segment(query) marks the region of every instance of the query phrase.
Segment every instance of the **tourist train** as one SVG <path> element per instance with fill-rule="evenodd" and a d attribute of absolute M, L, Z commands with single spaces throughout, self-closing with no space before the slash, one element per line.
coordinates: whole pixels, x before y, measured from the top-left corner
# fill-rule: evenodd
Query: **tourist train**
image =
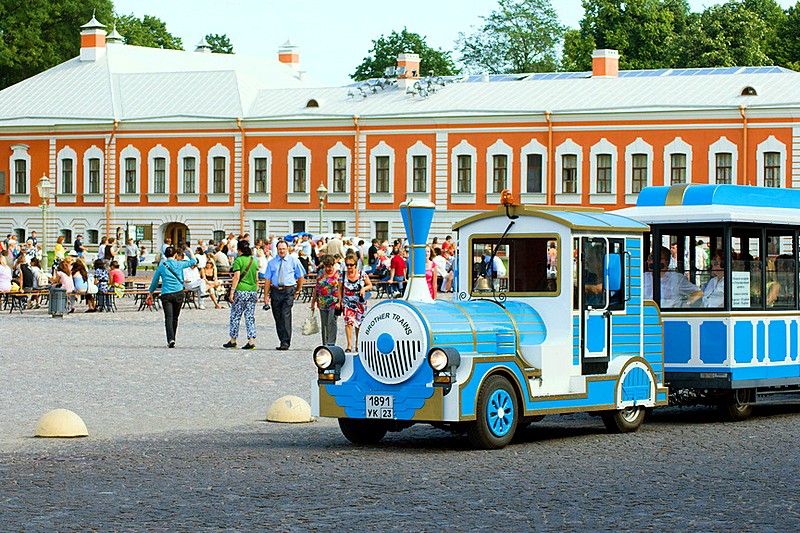
<path fill-rule="evenodd" d="M 500 448 L 509 443 L 518 429 L 551 414 L 587 412 L 599 415 L 611 432 L 635 432 L 650 409 L 671 404 L 715 404 L 732 421 L 748 417 L 754 403 L 774 393 L 800 392 L 797 238 L 800 227 L 800 191 L 729 185 L 682 185 L 645 188 L 635 206 L 614 213 L 592 208 L 514 206 L 508 193 L 499 208 L 455 223 L 459 246 L 457 265 L 460 293 L 452 300 L 432 300 L 425 278 L 425 245 L 435 208 L 431 202 L 412 200 L 400 205 L 410 247 L 410 275 L 402 299 L 379 301 L 365 315 L 354 354 L 333 346 L 319 346 L 312 354 L 318 371 L 312 387 L 312 409 L 316 415 L 337 418 L 345 438 L 356 443 L 376 443 L 386 434 L 421 422 L 466 433 L 475 447 Z"/>

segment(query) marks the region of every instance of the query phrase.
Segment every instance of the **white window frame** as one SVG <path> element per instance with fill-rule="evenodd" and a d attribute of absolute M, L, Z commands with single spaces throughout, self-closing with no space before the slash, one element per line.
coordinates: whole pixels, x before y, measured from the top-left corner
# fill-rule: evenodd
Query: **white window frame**
<path fill-rule="evenodd" d="M 522 203 L 541 204 L 545 204 L 547 200 L 548 174 L 548 152 L 547 147 L 533 138 L 530 142 L 521 148 L 519 189 Z M 541 155 L 542 159 L 542 189 L 541 193 L 531 193 L 527 191 L 528 155 L 533 155 L 536 154 Z"/>
<path fill-rule="evenodd" d="M 590 204 L 616 204 L 617 185 L 618 173 L 618 147 L 605 138 L 601 138 L 597 143 L 590 147 L 590 176 L 589 180 L 590 184 L 589 199 Z M 611 155 L 611 193 L 598 193 L 596 176 L 598 168 L 597 163 L 597 155 Z"/>
<path fill-rule="evenodd" d="M 75 203 L 77 196 L 77 188 L 78 182 L 77 177 L 78 173 L 77 158 L 77 152 L 67 145 L 60 150 L 57 155 L 56 182 L 56 198 L 59 203 Z M 72 193 L 62 193 L 63 183 L 63 160 L 72 160 Z"/>
<path fill-rule="evenodd" d="M 450 202 L 456 204 L 474 204 L 476 199 L 476 180 L 477 158 L 477 148 L 473 146 L 466 140 L 463 140 L 451 150 L 451 187 Z M 458 160 L 459 156 L 467 156 L 471 157 L 470 193 L 458 193 Z"/>
<path fill-rule="evenodd" d="M 583 148 L 568 137 L 560 146 L 556 147 L 555 156 L 555 171 L 556 181 L 555 204 L 581 204 L 582 188 Z M 562 176 L 563 170 L 563 155 L 576 155 L 577 162 L 576 189 L 576 193 L 566 193 L 562 192 L 563 188 Z"/>
<path fill-rule="evenodd" d="M 230 198 L 230 167 L 231 161 L 230 150 L 225 146 L 220 143 L 218 143 L 208 151 L 207 158 L 207 192 L 206 197 L 208 202 L 216 203 L 223 202 L 228 202 Z M 223 157 L 225 160 L 225 191 L 222 193 L 214 193 L 214 166 L 213 161 L 215 157 Z"/>
<path fill-rule="evenodd" d="M 124 149 L 120 151 L 118 159 L 119 173 L 119 203 L 135 203 L 140 201 L 141 181 L 141 152 L 134 146 L 129 144 Z M 124 192 L 126 183 L 125 179 L 126 167 L 125 162 L 128 157 L 135 160 L 136 183 L 136 187 L 133 193 Z"/>
<path fill-rule="evenodd" d="M 664 165 L 663 185 L 670 186 L 672 177 L 671 172 L 672 168 L 671 157 L 674 154 L 686 154 L 686 184 L 692 183 L 692 146 L 684 141 L 681 137 L 677 137 L 665 146 L 663 151 Z"/>
<path fill-rule="evenodd" d="M 159 143 L 148 152 L 148 191 L 147 198 L 149 202 L 158 203 L 164 203 L 169 201 L 170 193 L 170 174 L 171 160 L 169 150 L 164 147 Z M 155 167 L 154 160 L 159 157 L 165 158 L 165 193 L 155 193 Z"/>
<path fill-rule="evenodd" d="M 395 150 L 383 141 L 380 141 L 377 145 L 370 150 L 370 203 L 394 203 L 395 177 Z M 377 157 L 389 157 L 389 193 L 376 192 L 376 182 L 377 172 L 376 161 Z"/>
<path fill-rule="evenodd" d="M 730 141 L 724 135 L 709 146 L 708 159 L 708 184 L 716 184 L 716 153 L 731 153 L 732 157 L 731 166 L 731 184 L 738 184 L 738 146 L 734 143 Z"/>
<path fill-rule="evenodd" d="M 82 198 L 84 202 L 101 202 L 104 200 L 105 188 L 105 159 L 103 150 L 94 145 L 84 152 L 83 157 L 83 193 Z M 98 193 L 89 193 L 90 175 L 90 168 L 89 161 L 92 159 L 99 159 L 100 163 L 99 174 L 100 172 L 99 189 Z"/>
<path fill-rule="evenodd" d="M 198 148 L 190 144 L 187 144 L 178 151 L 177 160 L 177 172 L 178 176 L 177 191 L 177 198 L 179 203 L 194 203 L 199 202 L 200 194 L 199 179 L 201 175 L 201 154 Z M 196 162 L 195 165 L 195 193 L 186 193 L 184 189 L 184 159 L 189 157 L 194 158 Z"/>
<path fill-rule="evenodd" d="M 485 196 L 487 204 L 499 204 L 502 190 L 499 194 L 492 192 L 493 186 L 494 162 L 494 156 L 499 155 L 505 155 L 507 158 L 507 164 L 506 189 L 513 193 L 513 181 L 514 183 L 513 172 L 514 165 L 513 156 L 513 148 L 505 143 L 502 139 L 498 139 L 495 143 L 487 148 L 486 153 L 486 194 Z"/>
<path fill-rule="evenodd" d="M 29 152 L 29 145 L 23 144 L 15 144 L 10 147 L 12 151 L 9 161 L 10 182 L 9 185 L 9 199 L 11 204 L 22 203 L 30 203 L 31 195 L 31 158 Z M 15 162 L 18 160 L 24 160 L 26 163 L 25 173 L 26 189 L 24 193 L 17 192 L 16 173 L 16 167 Z"/>
<path fill-rule="evenodd" d="M 272 156 L 271 151 L 260 143 L 250 151 L 248 158 L 248 200 L 252 202 L 270 202 L 271 197 Z M 256 193 L 256 179 L 255 172 L 256 174 L 255 161 L 258 157 L 266 159 L 266 176 L 265 193 Z"/>
<path fill-rule="evenodd" d="M 757 167 L 757 177 L 756 186 L 764 186 L 765 171 L 764 166 L 765 152 L 778 152 L 780 156 L 781 177 L 779 183 L 779 188 L 785 188 L 786 182 L 786 174 L 787 170 L 786 157 L 787 150 L 785 145 L 771 134 L 767 139 L 757 145 L 756 161 Z"/>
<path fill-rule="evenodd" d="M 352 154 L 350 149 L 345 146 L 342 142 L 337 142 L 334 146 L 329 149 L 327 153 L 327 185 L 328 192 L 327 201 L 331 203 L 349 203 L 350 201 L 352 174 Z M 346 171 L 345 192 L 334 192 L 334 157 L 345 157 L 346 161 Z"/>
<path fill-rule="evenodd" d="M 647 157 L 647 181 L 643 187 L 652 186 L 653 182 L 653 147 L 640 137 L 633 142 L 626 146 L 625 153 L 625 204 L 635 204 L 638 197 L 638 193 L 632 193 L 632 157 L 636 154 L 645 154 Z"/>
<path fill-rule="evenodd" d="M 299 141 L 295 146 L 290 149 L 287 154 L 287 203 L 306 203 L 310 202 L 311 186 L 312 158 L 311 150 Z M 294 157 L 301 157 L 306 159 L 305 192 L 294 192 Z"/>
<path fill-rule="evenodd" d="M 407 198 L 431 199 L 433 180 L 432 170 L 433 158 L 433 150 L 421 141 L 417 141 L 413 146 L 409 147 L 406 153 L 406 194 Z M 416 156 L 422 156 L 426 157 L 426 192 L 413 192 L 413 158 Z"/>

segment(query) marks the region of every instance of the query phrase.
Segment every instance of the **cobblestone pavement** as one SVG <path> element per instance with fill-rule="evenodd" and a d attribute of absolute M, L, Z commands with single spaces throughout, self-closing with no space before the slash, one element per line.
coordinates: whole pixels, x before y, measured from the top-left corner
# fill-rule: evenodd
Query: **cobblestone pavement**
<path fill-rule="evenodd" d="M 423 530 L 580 531 L 594 530 L 793 531 L 800 529 L 800 506 L 796 493 L 800 403 L 759 407 L 751 419 L 737 424 L 721 423 L 713 409 L 658 409 L 635 435 L 607 435 L 599 419 L 585 415 L 550 417 L 526 429 L 512 445 L 500 451 L 471 451 L 465 438 L 423 426 L 389 435 L 379 447 L 356 447 L 346 442 L 333 421 L 323 420 L 308 424 L 273 424 L 262 421 L 270 402 L 287 393 L 309 399 L 309 384 L 313 376 L 309 352 L 316 340 L 295 335 L 290 352 L 277 352 L 271 314 L 260 311 L 258 349 L 252 352 L 217 349 L 227 338 L 227 310 L 185 311 L 178 335 L 179 349 L 165 349 L 161 314 L 124 311 L 109 315 L 73 315 L 60 321 L 35 312 L 0 318 L 5 340 L 0 351 L 3 387 L 0 432 L 0 518 L 4 530 L 72 531 L 79 530 L 344 530 L 419 531 Z M 34 439 L 33 429 L 39 416 L 55 407 L 66 407 L 81 415 L 91 432 L 88 439 Z M 298 328 L 306 311 L 304 305 L 294 322 Z"/>

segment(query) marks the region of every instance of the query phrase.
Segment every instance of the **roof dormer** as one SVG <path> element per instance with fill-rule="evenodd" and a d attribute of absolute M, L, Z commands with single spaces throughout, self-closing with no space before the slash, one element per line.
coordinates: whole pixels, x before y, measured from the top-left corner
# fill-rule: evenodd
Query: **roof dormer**
<path fill-rule="evenodd" d="M 86 24 L 81 27 L 81 39 L 80 60 L 94 62 L 106 53 L 106 26 L 97 21 L 93 14 L 92 19 Z"/>

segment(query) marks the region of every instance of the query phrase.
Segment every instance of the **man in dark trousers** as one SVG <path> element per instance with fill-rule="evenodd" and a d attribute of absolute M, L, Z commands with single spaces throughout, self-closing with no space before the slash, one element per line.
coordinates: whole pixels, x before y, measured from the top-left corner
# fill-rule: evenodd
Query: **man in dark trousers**
<path fill-rule="evenodd" d="M 294 300 L 300 295 L 304 277 L 306 272 L 299 260 L 288 254 L 288 244 L 282 240 L 277 243 L 277 256 L 270 260 L 267 266 L 264 290 L 264 303 L 269 305 L 271 300 L 272 311 L 280 344 L 276 349 L 280 350 L 288 350 L 291 342 L 292 326 L 292 308 Z"/>

